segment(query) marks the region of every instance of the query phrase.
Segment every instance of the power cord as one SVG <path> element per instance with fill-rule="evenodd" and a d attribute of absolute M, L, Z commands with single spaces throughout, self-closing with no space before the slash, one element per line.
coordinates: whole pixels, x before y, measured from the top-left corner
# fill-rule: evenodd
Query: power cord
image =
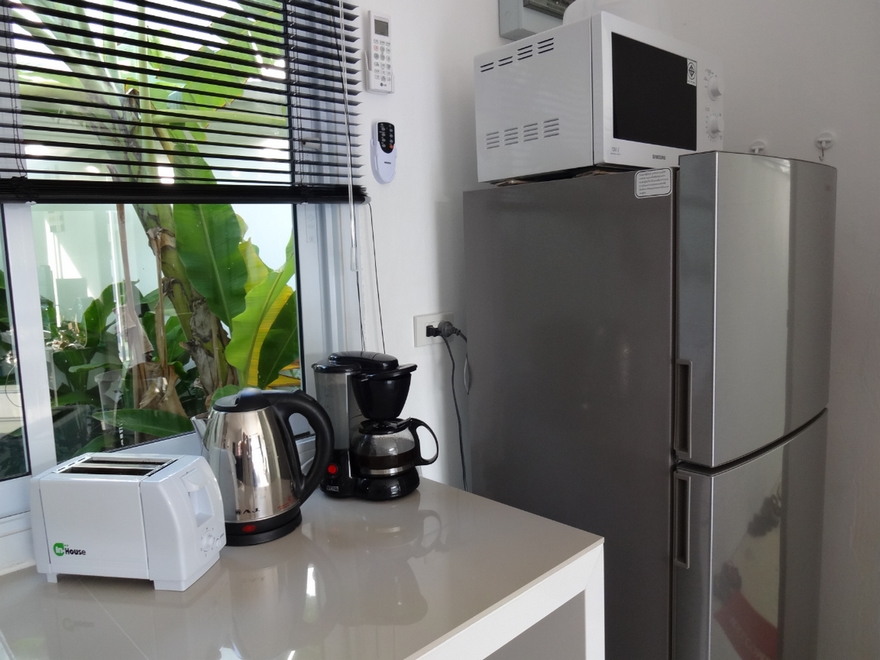
<path fill-rule="evenodd" d="M 430 325 L 426 327 L 426 336 L 431 337 L 439 337 L 443 339 L 450 358 L 452 367 L 451 380 L 451 386 L 452 394 L 457 421 L 462 477 L 464 490 L 469 491 L 463 443 L 463 438 L 461 417 L 455 387 L 455 360 L 449 342 L 449 337 L 459 336 L 467 343 L 467 338 L 462 331 L 457 328 L 450 322 L 443 320 L 435 327 Z"/>
<path fill-rule="evenodd" d="M 368 203 L 370 223 L 371 239 L 373 258 L 376 293 L 378 312 L 383 353 L 386 353 L 383 313 L 380 293 L 378 267 L 377 262 L 376 244 L 373 217 L 372 203 Z"/>

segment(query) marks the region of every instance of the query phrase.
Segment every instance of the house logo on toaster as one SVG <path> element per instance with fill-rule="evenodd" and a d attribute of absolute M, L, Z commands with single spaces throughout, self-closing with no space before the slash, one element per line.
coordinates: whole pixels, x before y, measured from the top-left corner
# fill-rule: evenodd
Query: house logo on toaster
<path fill-rule="evenodd" d="M 63 543 L 54 543 L 53 548 L 54 554 L 59 557 L 66 555 L 86 555 L 86 551 L 81 549 L 74 549 L 67 546 Z"/>

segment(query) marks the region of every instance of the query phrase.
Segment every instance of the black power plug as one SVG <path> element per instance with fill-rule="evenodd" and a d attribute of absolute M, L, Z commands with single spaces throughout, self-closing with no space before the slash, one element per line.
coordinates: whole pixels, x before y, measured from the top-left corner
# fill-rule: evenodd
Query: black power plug
<path fill-rule="evenodd" d="M 466 339 L 461 331 L 457 328 L 449 321 L 443 320 L 436 327 L 431 325 L 426 326 L 426 337 L 436 337 L 447 338 L 456 335 L 460 336 Z"/>

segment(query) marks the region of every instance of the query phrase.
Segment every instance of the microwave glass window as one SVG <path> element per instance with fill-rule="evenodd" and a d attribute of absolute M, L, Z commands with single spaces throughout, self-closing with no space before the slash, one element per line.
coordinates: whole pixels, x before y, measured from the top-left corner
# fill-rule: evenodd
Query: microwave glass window
<path fill-rule="evenodd" d="M 688 71 L 689 63 L 688 59 L 618 34 L 612 34 L 613 133 L 615 138 L 688 150 L 697 150 L 697 89 L 695 77 Z"/>

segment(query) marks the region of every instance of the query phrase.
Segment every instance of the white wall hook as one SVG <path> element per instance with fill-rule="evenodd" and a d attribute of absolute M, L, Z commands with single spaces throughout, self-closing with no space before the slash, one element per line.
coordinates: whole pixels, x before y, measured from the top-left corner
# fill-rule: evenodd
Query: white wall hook
<path fill-rule="evenodd" d="M 829 150 L 833 145 L 835 141 L 835 136 L 830 132 L 827 131 L 820 134 L 815 140 L 815 144 L 820 151 L 819 161 L 824 161 L 825 151 Z"/>
<path fill-rule="evenodd" d="M 749 152 L 753 154 L 759 155 L 765 153 L 767 146 L 766 141 L 762 140 L 755 140 L 749 147 Z"/>

